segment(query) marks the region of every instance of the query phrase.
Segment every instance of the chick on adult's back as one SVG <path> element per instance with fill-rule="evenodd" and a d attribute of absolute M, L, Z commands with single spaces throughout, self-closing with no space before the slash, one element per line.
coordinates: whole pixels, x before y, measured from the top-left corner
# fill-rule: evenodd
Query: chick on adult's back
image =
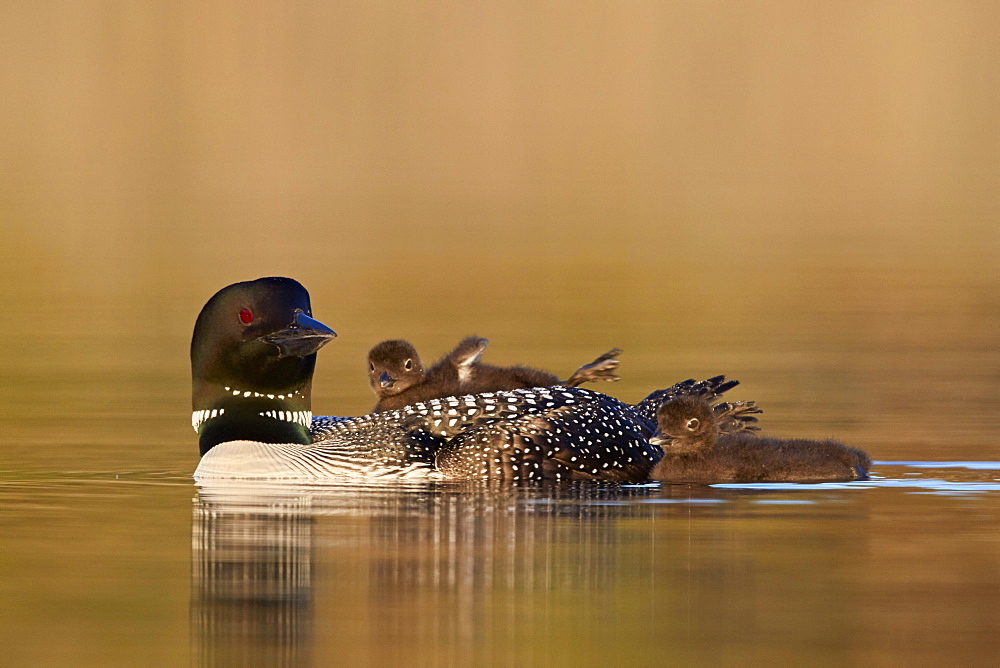
<path fill-rule="evenodd" d="M 395 410 L 354 417 L 312 417 L 311 386 L 317 351 L 336 334 L 312 316 L 309 294 L 302 285 L 289 278 L 271 277 L 229 285 L 212 296 L 199 313 L 191 340 L 192 424 L 198 435 L 201 458 L 194 476 L 202 483 L 238 479 L 293 479 L 326 480 L 347 476 L 410 478 L 454 478 L 520 481 L 588 479 L 639 482 L 646 480 L 663 452 L 648 440 L 655 427 L 655 408 L 665 401 L 690 393 L 715 399 L 737 383 L 719 376 L 703 381 L 688 380 L 654 392 L 633 407 L 605 394 L 576 387 L 539 387 L 434 399 Z"/>
<path fill-rule="evenodd" d="M 463 340 L 450 352 L 428 369 L 425 369 L 415 348 L 406 340 L 389 340 L 379 343 L 370 350 L 368 357 L 369 383 L 379 400 L 372 410 L 376 412 L 394 409 L 432 399 L 468 394 L 560 385 L 575 387 L 585 382 L 598 381 L 615 381 L 620 378 L 612 373 L 620 363 L 617 356 L 622 350 L 612 349 L 592 362 L 582 366 L 567 380 L 561 380 L 551 373 L 525 366 L 501 367 L 482 363 L 480 359 L 488 344 L 488 339 L 471 336 Z"/>

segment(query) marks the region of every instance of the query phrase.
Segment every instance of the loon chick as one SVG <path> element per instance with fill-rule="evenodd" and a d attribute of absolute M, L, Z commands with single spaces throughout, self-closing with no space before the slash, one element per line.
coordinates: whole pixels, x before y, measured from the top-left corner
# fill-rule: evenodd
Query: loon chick
<path fill-rule="evenodd" d="M 311 384 L 317 350 L 336 334 L 312 317 L 308 293 L 300 284 L 288 278 L 265 278 L 225 287 L 209 300 L 197 318 L 192 343 L 193 425 L 198 434 L 201 457 L 195 478 L 331 479 L 350 475 L 405 477 L 520 480 L 553 479 L 646 480 L 663 452 L 649 441 L 656 427 L 648 412 L 650 397 L 633 407 L 601 393 L 573 387 L 532 388 L 430 400 L 390 411 L 351 418 L 311 416 Z M 650 395 L 665 400 L 689 394 L 714 398 L 736 384 L 720 376 L 701 382 L 688 381 Z"/>
<path fill-rule="evenodd" d="M 405 340 L 389 340 L 379 343 L 370 350 L 368 356 L 369 383 L 378 400 L 372 412 L 379 412 L 433 399 L 457 395 L 559 385 L 574 387 L 589 381 L 616 381 L 620 378 L 612 373 L 620 363 L 616 358 L 622 351 L 615 348 L 577 369 L 568 380 L 559 380 L 554 374 L 524 366 L 500 367 L 482 363 L 480 359 L 488 344 L 488 339 L 471 336 L 464 339 L 450 352 L 426 371 L 414 346 Z"/>
<path fill-rule="evenodd" d="M 865 452 L 833 440 L 782 439 L 762 437 L 745 430 L 724 433 L 719 425 L 733 422 L 734 416 L 749 410 L 759 411 L 752 402 L 738 402 L 714 407 L 703 397 L 687 395 L 664 401 L 657 411 L 658 429 L 650 442 L 663 448 L 664 455 L 650 473 L 653 479 L 681 482 L 792 482 L 845 481 L 866 479 L 871 466 L 871 460 Z"/>

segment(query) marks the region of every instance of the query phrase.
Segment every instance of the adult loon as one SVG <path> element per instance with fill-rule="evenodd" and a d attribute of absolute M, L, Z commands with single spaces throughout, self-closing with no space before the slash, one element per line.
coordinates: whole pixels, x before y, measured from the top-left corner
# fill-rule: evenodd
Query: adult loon
<path fill-rule="evenodd" d="M 484 338 L 471 336 L 464 339 L 450 352 L 426 371 L 414 346 L 407 341 L 398 339 L 383 341 L 373 347 L 368 354 L 369 383 L 378 400 L 372 411 L 377 412 L 399 408 L 411 404 L 449 396 L 558 385 L 576 387 L 585 382 L 620 380 L 613 372 L 620 364 L 617 356 L 623 351 L 615 348 L 577 369 L 569 379 L 561 380 L 551 373 L 525 366 L 501 367 L 482 363 L 480 359 L 489 342 Z"/>
<path fill-rule="evenodd" d="M 712 407 L 707 398 L 690 395 L 673 398 L 662 403 L 657 411 L 657 431 L 649 442 L 663 447 L 664 455 L 653 468 L 650 478 L 678 482 L 796 482 L 845 481 L 867 479 L 872 460 L 865 452 L 833 440 L 782 439 L 762 437 L 747 431 L 726 430 L 725 426 L 738 412 L 760 412 L 752 402 L 739 402 Z"/>
<path fill-rule="evenodd" d="M 307 290 L 290 278 L 272 277 L 227 286 L 210 299 L 197 318 L 191 348 L 193 400 L 192 423 L 199 436 L 201 458 L 195 478 L 329 479 L 349 475 L 440 478 L 557 479 L 646 480 L 663 451 L 649 441 L 655 428 L 655 410 L 666 399 L 689 394 L 714 398 L 738 383 L 720 376 L 701 382 L 690 380 L 654 393 L 633 407 L 606 395 L 580 388 L 546 387 L 436 399 L 385 412 L 350 418 L 311 416 L 311 384 L 317 351 L 335 336 L 334 331 L 313 318 Z"/>

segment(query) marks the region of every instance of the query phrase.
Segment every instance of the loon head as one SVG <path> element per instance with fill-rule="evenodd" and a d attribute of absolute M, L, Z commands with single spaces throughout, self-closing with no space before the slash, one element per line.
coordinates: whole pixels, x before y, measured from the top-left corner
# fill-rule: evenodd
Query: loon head
<path fill-rule="evenodd" d="M 651 444 L 661 446 L 666 454 L 683 454 L 701 451 L 714 445 L 720 433 L 719 425 L 710 403 L 704 397 L 690 395 L 678 397 L 662 403 L 657 410 L 657 431 L 649 440 Z"/>
<path fill-rule="evenodd" d="M 425 380 L 425 371 L 415 347 L 406 340 L 387 340 L 376 345 L 368 352 L 368 365 L 369 383 L 374 393 L 380 398 L 396 395 Z"/>
<path fill-rule="evenodd" d="M 277 443 L 308 443 L 311 403 L 311 385 L 317 351 L 336 335 L 332 329 L 312 318 L 309 294 L 301 284 L 289 278 L 270 277 L 230 285 L 217 292 L 203 307 L 196 321 L 191 345 L 193 426 L 198 431 L 201 455 L 222 441 L 241 440 Z"/>

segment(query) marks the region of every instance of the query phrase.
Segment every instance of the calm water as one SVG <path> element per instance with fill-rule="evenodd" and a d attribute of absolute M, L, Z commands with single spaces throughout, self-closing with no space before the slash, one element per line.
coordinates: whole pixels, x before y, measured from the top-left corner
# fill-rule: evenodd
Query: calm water
<path fill-rule="evenodd" d="M 319 3 L 308 0 L 239 6 L 181 0 L 174 3 L 0 3 L 0 314 L 0 643 L 3 666 L 259 665 L 996 665 L 1000 650 L 1000 222 L 1000 100 L 997 2 L 916 0 L 902 4 L 772 0 L 752 3 Z M 744 382 L 731 396 L 760 402 L 766 434 L 839 439 L 867 450 L 877 462 L 871 482 L 844 485 L 508 487 L 339 483 L 324 487 L 198 488 L 191 479 L 198 453 L 190 422 L 188 347 L 193 320 L 207 297 L 226 284 L 268 275 L 294 276 L 310 289 L 315 314 L 341 335 L 320 353 L 314 388 L 315 413 L 361 415 L 374 403 L 365 382 L 364 353 L 381 339 L 405 337 L 431 360 L 472 332 L 491 339 L 486 362 L 532 364 L 563 375 L 612 347 L 624 348 L 620 383 L 600 388 L 629 402 L 681 379 L 725 373 Z"/>
<path fill-rule="evenodd" d="M 604 388 L 626 400 L 685 376 L 731 371 L 745 382 L 731 394 L 761 400 L 765 428 L 774 435 L 835 435 L 869 450 L 877 461 L 871 482 L 815 485 L 684 485 L 491 487 L 486 485 L 341 482 L 325 486 L 196 486 L 189 476 L 196 463 L 196 443 L 188 425 L 186 328 L 109 333 L 118 353 L 106 357 L 87 317 L 82 341 L 58 340 L 47 356 L 5 358 L 13 382 L 5 384 L 0 627 L 8 665 L 311 663 L 467 665 L 749 664 L 990 664 L 1000 651 L 1000 466 L 993 399 L 1000 389 L 996 351 L 984 348 L 984 330 L 996 322 L 992 309 L 966 309 L 969 300 L 991 303 L 996 289 L 990 282 L 939 280 L 938 287 L 898 279 L 882 311 L 857 307 L 849 320 L 907 333 L 894 315 L 900 304 L 922 303 L 913 316 L 930 325 L 893 347 L 843 327 L 819 335 L 792 325 L 825 317 L 826 304 L 771 310 L 772 327 L 788 324 L 789 350 L 778 350 L 770 329 L 715 314 L 716 333 L 664 352 L 650 314 L 642 325 L 655 334 L 635 337 L 628 322 L 598 341 L 546 346 L 550 330 L 536 330 L 542 343 L 518 353 L 551 369 L 569 368 L 627 337 L 621 383 Z M 360 363 L 364 346 L 346 332 L 321 353 L 316 407 L 346 405 L 340 413 L 363 412 L 370 401 Z M 332 310 L 322 286 L 312 292 L 318 317 Z M 442 331 L 431 345 L 442 351 L 465 331 Z M 161 311 L 167 320 L 192 320 L 195 312 Z M 509 333 L 511 325 L 481 313 L 488 326 Z M 515 361 L 495 342 L 494 359 Z M 574 327 L 575 307 L 569 299 L 566 320 Z M 956 318 L 979 326 L 955 328 Z"/>
<path fill-rule="evenodd" d="M 303 663 L 568 665 L 814 663 L 988 665 L 1000 650 L 997 608 L 1000 463 L 911 464 L 879 464 L 875 480 L 852 484 L 691 487 L 666 485 L 503 488 L 454 484 L 408 484 L 195 488 L 187 481 L 153 474 L 20 482 L 5 489 L 4 602 L 8 665 L 139 663 Z"/>

